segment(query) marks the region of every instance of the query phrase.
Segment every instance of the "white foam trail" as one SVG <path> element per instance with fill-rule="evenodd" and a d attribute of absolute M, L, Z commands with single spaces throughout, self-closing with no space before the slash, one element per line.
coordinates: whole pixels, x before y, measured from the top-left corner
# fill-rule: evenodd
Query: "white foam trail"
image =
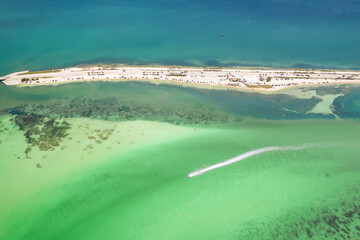
<path fill-rule="evenodd" d="M 227 160 L 207 167 L 199 170 L 194 171 L 188 174 L 187 177 L 191 178 L 216 169 L 219 168 L 232 164 L 250 157 L 259 154 L 272 151 L 281 151 L 296 150 L 300 150 L 308 147 L 310 145 L 303 145 L 301 146 L 286 146 L 284 147 L 274 146 L 262 148 L 250 151 L 237 156 Z"/>

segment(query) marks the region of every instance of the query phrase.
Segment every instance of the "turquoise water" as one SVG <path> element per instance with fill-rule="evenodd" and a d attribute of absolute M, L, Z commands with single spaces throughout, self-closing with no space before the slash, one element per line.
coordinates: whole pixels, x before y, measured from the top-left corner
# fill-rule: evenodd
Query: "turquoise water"
<path fill-rule="evenodd" d="M 53 1 L 43 0 L 25 1 L 0 0 L 1 13 L 0 18 L 0 75 L 6 74 L 19 70 L 31 70 L 74 65 L 82 63 L 112 63 L 145 64 L 153 63 L 185 65 L 222 65 L 226 66 L 239 65 L 247 66 L 308 67 L 334 67 L 360 69 L 360 4 L 356 1 L 347 1 L 334 0 L 330 2 L 316 1 L 255 0 L 197 1 L 169 1 L 165 0 L 147 1 L 143 0 L 127 1 L 108 0 L 104 1 Z M 224 33 L 224 37 L 219 36 Z"/>
<path fill-rule="evenodd" d="M 87 239 L 180 239 L 228 239 L 357 239 L 360 233 L 359 185 L 360 181 L 359 140 L 360 129 L 358 108 L 360 87 L 355 85 L 309 88 L 297 88 L 272 94 L 223 90 L 213 90 L 135 82 L 93 82 L 34 87 L 10 87 L 0 84 L 0 239 L 12 240 Z M 294 151 L 276 151 L 259 154 L 193 178 L 186 177 L 191 172 L 226 160 L 249 151 L 271 146 L 302 146 L 308 147 Z M 317 109 L 318 113 L 310 113 L 321 101 L 321 97 L 335 95 L 335 101 Z"/>
<path fill-rule="evenodd" d="M 22 88 L 0 85 L 0 110 L 14 114 L 24 111 L 28 113 L 35 112 L 41 114 L 52 113 L 59 117 L 101 117 L 102 119 L 115 117 L 124 120 L 136 119 L 140 118 L 146 120 L 165 120 L 172 123 L 178 123 L 183 122 L 184 116 L 191 115 L 191 119 L 187 118 L 185 122 L 194 123 L 205 121 L 231 121 L 239 121 L 247 117 L 278 120 L 303 119 L 315 119 L 319 118 L 334 119 L 335 115 L 309 112 L 322 100 L 317 95 L 304 99 L 282 92 L 278 94 L 265 94 L 232 90 L 219 90 L 199 89 L 175 86 L 170 84 L 163 84 L 157 85 L 150 83 L 131 81 L 133 82 L 115 83 L 108 82 L 96 83 L 78 83 L 30 88 L 26 87 Z M 360 118 L 357 106 L 360 86 L 354 86 L 351 90 L 346 87 L 338 86 L 336 87 L 324 87 L 316 88 L 319 94 L 326 91 L 330 94 L 344 94 L 344 96 L 336 98 L 334 102 L 334 111 L 341 117 Z M 299 91 L 316 91 L 311 88 L 305 88 Z"/>
<path fill-rule="evenodd" d="M 215 239 L 357 239 L 360 235 L 359 175 L 360 89 L 359 85 L 295 88 L 272 94 L 223 90 L 214 90 L 130 81 L 126 82 L 99 82 L 30 87 L 10 87 L 0 84 L 0 239 L 12 240 L 87 239 Z M 97 63 L 196 65 L 343 68 L 360 69 L 360 5 L 357 0 L 307 1 L 264 0 L 182 1 L 106 0 L 102 1 L 0 0 L 0 75 L 20 70 L 34 70 Z M 296 151 L 283 151 L 264 153 L 194 178 L 187 178 L 187 174 L 252 150 L 272 146 L 298 146 L 305 144 L 311 147 Z"/>

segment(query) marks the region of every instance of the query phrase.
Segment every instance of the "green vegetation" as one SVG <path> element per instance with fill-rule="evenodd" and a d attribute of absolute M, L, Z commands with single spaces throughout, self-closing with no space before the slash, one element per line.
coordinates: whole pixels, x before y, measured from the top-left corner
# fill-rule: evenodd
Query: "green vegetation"
<path fill-rule="evenodd" d="M 183 77 L 188 76 L 184 73 L 171 73 L 167 75 L 170 76 L 178 76 Z"/>
<path fill-rule="evenodd" d="M 265 88 L 268 89 L 273 87 L 270 85 L 250 85 L 247 87 L 252 88 Z"/>
<path fill-rule="evenodd" d="M 40 80 L 37 78 L 30 78 L 32 79 L 28 78 L 23 78 L 22 77 L 21 82 L 25 82 L 26 83 L 30 81 L 30 82 L 33 81 Z"/>
<path fill-rule="evenodd" d="M 59 69 L 55 69 L 51 70 L 37 71 L 23 73 L 17 74 L 20 75 L 24 75 L 37 74 L 48 73 L 57 72 L 61 72 L 61 70 Z"/>
<path fill-rule="evenodd" d="M 24 151 L 28 158 L 28 153 L 32 152 L 31 151 L 31 147 L 38 146 L 41 151 L 45 151 L 52 150 L 60 144 L 61 140 L 67 136 L 67 132 L 70 127 L 69 123 L 65 121 L 57 119 L 45 117 L 41 115 L 31 114 L 24 114 L 17 115 L 12 119 L 19 128 L 19 130 L 24 132 L 24 135 L 28 144 L 28 148 Z"/>
<path fill-rule="evenodd" d="M 222 70 L 222 67 L 214 67 L 204 66 L 203 69 L 205 71 L 217 71 Z"/>
<path fill-rule="evenodd" d="M 270 77 L 269 75 L 266 80 L 266 82 L 270 82 L 272 79 L 271 75 Z"/>
<path fill-rule="evenodd" d="M 235 122 L 239 120 L 235 117 L 220 110 L 216 110 L 208 108 L 203 108 L 199 110 L 195 108 L 179 107 L 163 107 L 159 108 L 158 106 L 142 102 L 135 102 L 121 101 L 114 97 L 100 98 L 75 98 L 69 102 L 64 102 L 60 104 L 57 102 L 45 104 L 28 104 L 14 108 L 7 109 L 0 113 L 5 114 L 18 115 L 19 125 L 23 119 L 26 123 L 31 120 L 35 123 L 23 129 L 33 128 L 37 125 L 41 125 L 48 122 L 47 118 L 52 120 L 54 116 L 60 118 L 83 117 L 107 120 L 111 119 L 118 121 L 143 120 L 162 121 L 178 125 L 219 123 L 230 122 Z M 33 117 L 37 115 L 39 119 Z"/>

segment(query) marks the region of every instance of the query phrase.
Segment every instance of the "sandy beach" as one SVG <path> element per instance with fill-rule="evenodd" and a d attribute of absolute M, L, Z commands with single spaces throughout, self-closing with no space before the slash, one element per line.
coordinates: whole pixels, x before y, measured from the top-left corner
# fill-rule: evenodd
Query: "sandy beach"
<path fill-rule="evenodd" d="M 175 67 L 75 67 L 62 69 L 33 72 L 25 71 L 13 73 L 3 77 L 0 79 L 7 85 L 18 85 L 22 86 L 67 83 L 68 82 L 97 81 L 125 81 L 136 80 L 152 82 L 159 82 L 187 84 L 194 86 L 223 87 L 227 88 L 269 92 L 297 86 L 314 86 L 336 84 L 360 84 L 360 72 L 356 71 L 328 70 L 310 70 L 258 69 L 226 68 L 215 68 L 211 67 L 197 68 Z"/>
<path fill-rule="evenodd" d="M 235 86 L 221 85 L 190 84 L 179 81 L 143 79 L 139 82 L 126 79 L 106 80 L 96 79 L 60 81 L 62 82 L 30 82 L 17 85 L 46 87 L 8 87 L 0 83 L 0 150 L 2 154 L 0 160 L 0 191 L 3 196 L 0 208 L 0 239 L 31 239 L 36 240 L 61 239 L 113 239 L 115 235 L 122 239 L 193 239 L 233 239 L 231 232 L 245 239 L 273 239 L 274 227 L 281 239 L 293 239 L 295 230 L 298 236 L 307 236 L 307 231 L 323 236 L 334 228 L 328 222 L 336 217 L 339 228 L 348 230 L 348 239 L 356 239 L 358 219 L 345 217 L 351 213 L 358 214 L 358 189 L 360 164 L 358 160 L 359 150 L 359 86 L 323 87 L 292 87 L 279 93 L 272 90 L 265 95 Z M 194 171 L 205 174 L 191 178 L 186 177 Z M 78 81 L 100 81 L 74 84 L 65 83 Z M 310 143 L 315 146 L 293 151 Z M 219 90 L 231 87 L 240 91 L 227 91 Z M 201 86 L 218 90 L 196 89 Z M 343 234 L 334 230 L 333 237 Z M 18 75 L 29 79 L 30 74 Z M 324 218 L 324 210 L 329 212 Z M 36 73 L 45 76 L 49 73 Z"/>

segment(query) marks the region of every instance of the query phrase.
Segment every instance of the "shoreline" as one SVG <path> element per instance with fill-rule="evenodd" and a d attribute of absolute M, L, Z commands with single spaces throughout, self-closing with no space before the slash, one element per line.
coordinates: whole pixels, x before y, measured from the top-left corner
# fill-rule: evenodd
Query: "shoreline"
<path fill-rule="evenodd" d="M 248 70 L 276 70 L 289 71 L 293 70 L 308 71 L 324 71 L 329 70 L 343 72 L 360 72 L 360 68 L 330 67 L 323 67 L 319 66 L 309 67 L 308 68 L 304 67 L 303 68 L 299 67 L 285 66 L 255 65 L 254 66 L 248 65 L 234 65 L 226 66 L 226 64 L 222 66 L 213 65 L 209 66 L 205 65 L 177 65 L 155 64 L 157 63 L 151 64 L 142 64 L 136 65 L 116 63 L 111 64 L 101 63 L 96 64 L 78 64 L 70 66 L 66 66 L 60 67 L 60 69 L 67 68 L 81 68 L 98 67 L 107 68 L 111 67 L 120 68 L 182 68 L 197 69 L 206 67 L 213 68 L 233 69 Z M 40 71 L 42 70 L 37 70 Z"/>
<path fill-rule="evenodd" d="M 127 79 L 123 80 L 119 79 L 111 79 L 113 80 L 105 79 L 97 79 L 93 80 L 75 80 L 64 82 L 48 83 L 28 84 L 24 84 L 16 85 L 16 87 L 23 88 L 27 88 L 47 86 L 57 86 L 65 84 L 95 82 L 112 82 L 116 83 L 125 82 L 135 82 L 150 83 L 156 85 L 170 85 L 182 87 L 186 87 L 199 89 L 216 90 L 223 91 L 227 90 L 245 92 L 251 92 L 265 94 L 271 94 L 286 93 L 286 91 L 291 89 L 306 88 L 316 87 L 323 86 L 334 86 L 359 85 L 360 87 L 360 82 L 335 83 L 330 83 L 325 85 L 313 84 L 304 85 L 290 86 L 278 89 L 270 90 L 258 88 L 241 88 L 233 86 L 218 86 L 199 84 L 186 83 L 162 80 L 155 80 L 133 79 Z"/>
<path fill-rule="evenodd" d="M 205 67 L 201 68 L 195 67 L 137 67 L 114 67 L 110 66 L 104 67 L 93 67 L 77 67 L 33 72 L 23 71 L 10 74 L 1 78 L 2 82 L 6 85 L 27 86 L 32 86 L 55 85 L 66 83 L 81 82 L 104 81 L 114 82 L 131 81 L 137 81 L 148 82 L 156 84 L 162 84 L 162 83 L 201 88 L 214 89 L 227 89 L 245 91 L 268 93 L 298 87 L 307 87 L 350 84 L 360 84 L 360 71 L 327 70 L 275 69 L 233 68 L 211 67 Z"/>

